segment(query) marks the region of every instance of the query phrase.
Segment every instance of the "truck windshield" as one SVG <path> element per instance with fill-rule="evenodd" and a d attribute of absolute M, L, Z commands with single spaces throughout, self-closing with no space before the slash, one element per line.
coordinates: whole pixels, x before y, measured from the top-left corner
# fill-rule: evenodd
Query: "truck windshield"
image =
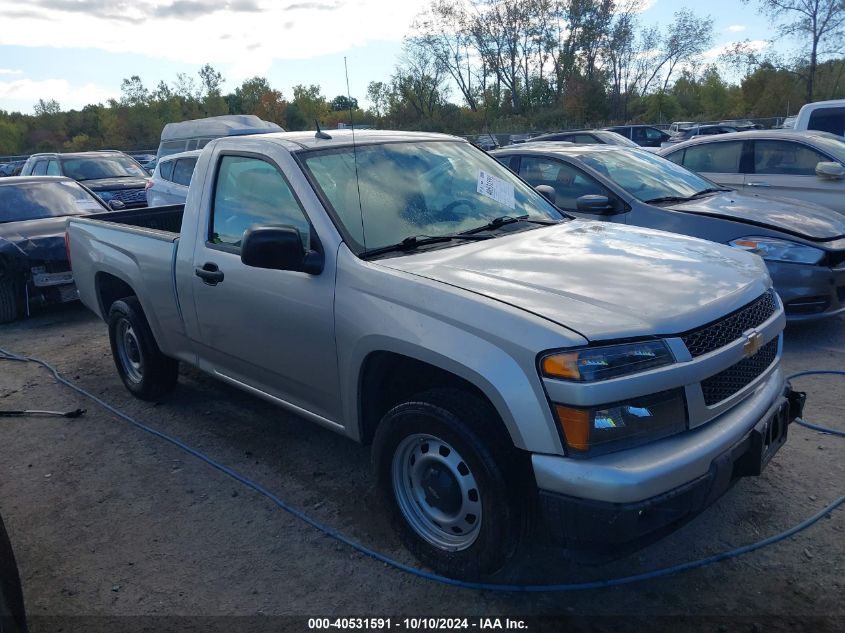
<path fill-rule="evenodd" d="M 317 186 L 333 208 L 336 216 L 359 251 L 370 251 L 392 245 L 415 236 L 438 237 L 479 229 L 502 217 L 555 222 L 564 218 L 557 209 L 493 158 L 466 143 L 444 141 L 399 143 L 358 146 L 356 179 L 356 158 L 352 146 L 306 153 L 303 161 Z M 541 224 L 524 221 L 524 228 L 537 228 Z"/>
<path fill-rule="evenodd" d="M 148 177 L 149 175 L 138 163 L 129 157 L 117 154 L 110 156 L 91 157 L 81 158 L 61 158 L 63 174 L 75 180 L 80 181 L 118 177 Z"/>
<path fill-rule="evenodd" d="M 95 200 L 86 190 L 72 182 L 64 181 L 49 181 L 47 182 L 27 182 L 8 185 L 0 184 L 0 223 L 14 222 L 63 216 L 102 212 L 108 210 Z"/>

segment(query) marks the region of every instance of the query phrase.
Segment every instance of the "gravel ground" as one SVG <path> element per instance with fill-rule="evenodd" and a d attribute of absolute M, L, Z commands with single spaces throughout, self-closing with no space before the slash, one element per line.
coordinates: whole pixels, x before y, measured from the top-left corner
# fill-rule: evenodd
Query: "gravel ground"
<path fill-rule="evenodd" d="M 448 616 L 504 618 L 527 618 L 529 630 L 580 631 L 845 631 L 843 508 L 795 538 L 746 556 L 672 577 L 609 589 L 557 594 L 498 594 L 446 587 L 404 574 L 356 553 L 273 506 L 269 501 L 161 440 L 136 429 L 54 382 L 47 372 L 31 364 L 0 362 L 0 408 L 89 409 L 80 419 L 11 418 L 0 421 L 0 509 L 17 554 L 32 631 L 111 631 L 308 630 L 307 617 L 380 616 Z M 264 485 L 311 516 L 399 560 L 413 563 L 394 535 L 370 476 L 368 449 L 183 367 L 178 390 L 163 403 L 152 404 L 133 399 L 120 383 L 111 360 L 105 326 L 78 304 L 44 310 L 28 321 L 0 327 L 0 347 L 46 359 L 77 383 L 134 417 L 180 439 Z M 843 441 L 792 425 L 788 442 L 760 477 L 741 481 L 711 508 L 668 538 L 621 560 L 599 565 L 578 564 L 563 552 L 534 546 L 502 581 L 559 583 L 616 577 L 695 559 L 768 536 L 804 520 L 844 493 Z M 786 371 L 845 367 L 845 318 L 787 329 L 784 362 Z M 807 419 L 841 428 L 845 382 L 836 377 L 810 377 L 795 384 L 809 393 Z"/>

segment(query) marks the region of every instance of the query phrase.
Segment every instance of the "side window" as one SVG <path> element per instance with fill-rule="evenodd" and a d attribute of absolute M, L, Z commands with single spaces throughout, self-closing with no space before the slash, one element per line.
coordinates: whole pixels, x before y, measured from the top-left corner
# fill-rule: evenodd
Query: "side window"
<path fill-rule="evenodd" d="M 684 165 L 684 158 L 685 150 L 681 149 L 683 150 L 673 152 L 670 154 L 664 155 L 664 158 L 672 162 L 680 165 Z"/>
<path fill-rule="evenodd" d="M 51 160 L 47 163 L 46 170 L 46 175 L 53 176 L 61 176 L 58 164 L 56 160 Z"/>
<path fill-rule="evenodd" d="M 808 129 L 830 132 L 839 136 L 845 136 L 845 108 L 819 108 L 811 113 L 808 124 Z"/>
<path fill-rule="evenodd" d="M 739 173 L 743 142 L 739 141 L 727 141 L 702 144 L 687 148 L 683 160 L 683 165 L 692 171 L 708 173 L 729 173 L 734 174 Z"/>
<path fill-rule="evenodd" d="M 197 149 L 197 139 L 192 139 L 187 142 L 186 149 L 187 151 L 191 151 Z"/>
<path fill-rule="evenodd" d="M 657 141 L 662 140 L 663 136 L 659 129 L 654 128 L 645 128 L 646 137 L 652 141 Z"/>
<path fill-rule="evenodd" d="M 595 137 L 589 134 L 574 134 L 570 139 L 573 143 L 582 144 L 597 144 L 601 142 L 595 138 Z"/>
<path fill-rule="evenodd" d="M 32 173 L 32 175 L 46 175 L 47 161 L 45 160 L 40 160 L 35 163 Z"/>
<path fill-rule="evenodd" d="M 190 184 L 191 178 L 198 158 L 182 158 L 175 161 L 176 165 L 173 169 L 172 180 L 177 184 L 187 186 Z"/>
<path fill-rule="evenodd" d="M 160 163 L 159 172 L 162 179 L 169 181 L 173 180 L 172 173 L 173 175 L 174 165 L 175 161 L 170 160 L 168 161 L 164 161 Z"/>
<path fill-rule="evenodd" d="M 307 251 L 310 243 L 310 224 L 286 181 L 274 166 L 260 159 L 236 156 L 223 156 L 219 163 L 213 205 L 209 241 L 213 243 L 239 247 L 245 231 L 253 225 L 275 224 L 290 225 L 298 230 Z"/>
<path fill-rule="evenodd" d="M 762 140 L 754 142 L 754 174 L 800 175 L 814 175 L 817 162 L 830 160 L 823 155 L 812 149 L 801 144 L 787 141 Z"/>
<path fill-rule="evenodd" d="M 640 144 L 644 142 L 649 138 L 648 131 L 646 128 L 641 128 L 632 128 L 632 140 Z"/>
<path fill-rule="evenodd" d="M 199 139 L 197 143 L 197 149 L 201 149 L 205 147 L 212 139 Z"/>
<path fill-rule="evenodd" d="M 519 173 L 531 186 L 544 185 L 551 186 L 555 191 L 555 203 L 558 208 L 575 210 L 577 206 L 576 199 L 584 195 L 605 195 L 613 200 L 613 194 L 593 178 L 582 171 L 566 163 L 552 159 L 524 156 L 521 158 Z"/>

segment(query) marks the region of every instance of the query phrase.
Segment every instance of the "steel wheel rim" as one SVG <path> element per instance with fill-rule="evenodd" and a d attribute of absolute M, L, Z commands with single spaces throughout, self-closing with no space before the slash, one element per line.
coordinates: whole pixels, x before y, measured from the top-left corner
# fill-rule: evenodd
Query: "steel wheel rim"
<path fill-rule="evenodd" d="M 128 319 L 121 318 L 117 325 L 116 344 L 120 363 L 123 370 L 128 379 L 134 383 L 140 383 L 143 379 L 144 366 L 143 357 L 136 333 Z"/>
<path fill-rule="evenodd" d="M 392 462 L 392 480 L 395 497 L 405 519 L 414 531 L 425 540 L 436 547 L 448 551 L 460 551 L 469 548 L 479 537 L 482 519 L 482 509 L 479 486 L 469 466 L 456 449 L 442 439 L 426 434 L 413 434 L 403 439 L 395 450 Z"/>

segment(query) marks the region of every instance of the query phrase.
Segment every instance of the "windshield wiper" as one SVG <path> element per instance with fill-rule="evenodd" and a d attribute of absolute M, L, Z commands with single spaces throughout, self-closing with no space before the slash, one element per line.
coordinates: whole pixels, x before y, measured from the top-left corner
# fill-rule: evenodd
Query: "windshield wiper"
<path fill-rule="evenodd" d="M 503 216 L 495 218 L 486 224 L 466 231 L 461 232 L 457 235 L 463 236 L 472 235 L 486 231 L 496 229 L 502 226 L 518 222 L 525 222 L 534 224 L 549 225 L 560 223 L 554 220 L 536 219 L 531 219 L 527 214 L 519 216 Z"/>
<path fill-rule="evenodd" d="M 363 258 L 368 258 L 387 253 L 411 251 L 421 246 L 458 240 L 471 240 L 476 241 L 489 239 L 493 236 L 485 236 L 466 234 L 448 234 L 437 236 L 420 235 L 410 236 L 394 244 L 367 250 L 360 254 Z"/>
<path fill-rule="evenodd" d="M 645 200 L 645 203 L 685 202 L 687 202 L 705 195 L 712 193 L 727 191 L 731 189 L 721 188 L 708 188 L 697 192 L 689 196 L 666 196 Z"/>
<path fill-rule="evenodd" d="M 732 190 L 727 188 L 721 187 L 716 188 L 708 188 L 700 191 L 689 198 L 692 199 L 698 198 L 708 194 L 722 192 L 730 191 Z"/>

